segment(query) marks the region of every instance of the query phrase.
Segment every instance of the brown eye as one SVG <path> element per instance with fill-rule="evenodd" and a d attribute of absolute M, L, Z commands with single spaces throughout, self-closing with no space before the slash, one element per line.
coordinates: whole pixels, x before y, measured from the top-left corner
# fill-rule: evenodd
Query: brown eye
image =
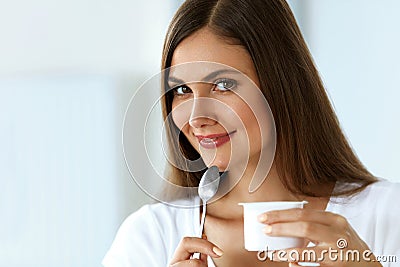
<path fill-rule="evenodd" d="M 192 90 L 188 87 L 184 85 L 182 86 L 175 87 L 173 90 L 174 94 L 175 95 L 183 95 L 187 94 L 192 93 Z"/>

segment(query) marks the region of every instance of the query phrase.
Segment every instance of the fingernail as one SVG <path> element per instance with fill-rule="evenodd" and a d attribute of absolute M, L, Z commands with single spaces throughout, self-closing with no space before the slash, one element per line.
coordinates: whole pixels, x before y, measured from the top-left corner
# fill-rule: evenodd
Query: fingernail
<path fill-rule="evenodd" d="M 266 226 L 265 226 L 263 230 L 264 232 L 264 233 L 268 234 L 272 232 L 272 226 L 268 225 Z"/>
<path fill-rule="evenodd" d="M 258 216 L 258 220 L 259 222 L 263 222 L 267 220 L 267 214 L 263 213 L 265 214 L 262 214 Z"/>
<path fill-rule="evenodd" d="M 223 251 L 221 249 L 217 247 L 213 247 L 213 249 L 212 249 L 215 254 L 219 256 L 222 256 L 223 255 Z"/>

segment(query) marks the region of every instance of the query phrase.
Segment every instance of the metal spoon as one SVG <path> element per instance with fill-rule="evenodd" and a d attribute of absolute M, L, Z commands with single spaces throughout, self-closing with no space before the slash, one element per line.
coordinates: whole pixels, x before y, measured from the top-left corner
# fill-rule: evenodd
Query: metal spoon
<path fill-rule="evenodd" d="M 215 166 L 211 166 L 203 175 L 200 181 L 198 189 L 198 194 L 202 201 L 203 205 L 203 210 L 200 227 L 200 231 L 199 235 L 201 239 L 203 232 L 206 213 L 206 209 L 207 201 L 208 201 L 215 195 L 218 190 L 219 185 L 220 181 L 219 169 Z"/>

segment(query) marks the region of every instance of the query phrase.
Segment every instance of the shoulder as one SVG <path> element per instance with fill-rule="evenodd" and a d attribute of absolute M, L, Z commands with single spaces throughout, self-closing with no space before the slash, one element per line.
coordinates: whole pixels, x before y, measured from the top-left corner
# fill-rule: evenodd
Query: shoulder
<path fill-rule="evenodd" d="M 194 235 L 194 220 L 195 208 L 184 208 L 162 203 L 153 204 L 145 205 L 135 212 L 126 218 L 120 227 L 112 244 L 103 261 L 103 266 L 159 266 L 166 265 L 173 254 L 175 248 L 183 236 Z M 197 204 L 194 199 L 192 204 Z"/>
<path fill-rule="evenodd" d="M 330 200 L 335 203 L 349 207 L 355 207 L 360 208 L 364 206 L 369 208 L 380 206 L 386 207 L 388 203 L 392 202 L 400 201 L 400 183 L 393 182 L 383 179 L 379 179 L 379 180 L 365 188 L 364 190 L 352 196 L 334 197 Z M 355 186 L 350 184 L 347 186 Z"/>
<path fill-rule="evenodd" d="M 189 232 L 193 227 L 196 208 L 195 207 L 195 201 L 193 207 L 187 208 L 174 205 L 161 203 L 145 205 L 128 217 L 123 223 L 119 231 L 127 231 L 129 232 L 148 231 L 150 226 L 153 231 L 157 231 L 161 234 L 172 231 L 172 230 L 180 232 Z"/>
<path fill-rule="evenodd" d="M 370 185 L 369 188 L 371 188 L 375 190 L 396 191 L 400 190 L 400 183 L 396 182 L 394 182 L 384 179 L 379 179 L 378 181 Z"/>
<path fill-rule="evenodd" d="M 359 197 L 365 201 L 368 201 L 374 204 L 373 206 L 378 206 L 382 208 L 387 208 L 395 203 L 400 201 L 400 183 L 392 182 L 387 180 L 381 179 L 380 180 L 368 186 L 365 190 L 361 192 Z"/>
<path fill-rule="evenodd" d="M 398 243 L 400 239 L 400 228 L 398 224 L 400 220 L 400 183 L 391 182 L 386 180 L 381 180 L 366 188 L 365 205 L 365 209 L 370 216 L 362 223 L 366 225 L 370 225 L 369 230 L 370 236 L 374 235 L 371 242 L 373 250 L 375 250 L 377 255 L 400 255 L 400 247 Z M 383 266 L 392 266 L 388 265 Z"/>
<path fill-rule="evenodd" d="M 400 209 L 400 183 L 391 182 L 386 180 L 381 180 L 366 188 L 365 192 L 361 192 L 361 196 L 364 203 L 372 215 L 373 214 L 377 217 L 376 221 L 381 221 L 388 226 L 390 225 L 397 224 L 400 219 L 400 213 L 398 212 Z"/>
<path fill-rule="evenodd" d="M 157 204 L 151 204 L 145 205 L 130 215 L 124 220 L 119 229 L 117 235 L 122 235 L 126 237 L 132 236 L 132 233 L 136 235 L 140 232 L 147 232 L 149 228 L 153 230 L 160 230 L 153 227 L 158 225 L 155 217 L 165 217 L 166 220 L 171 214 L 166 207 L 159 203 Z"/>
<path fill-rule="evenodd" d="M 400 184 L 381 179 L 370 185 L 359 193 L 351 197 L 335 197 L 330 205 L 330 210 L 335 213 L 341 214 L 345 217 L 360 236 L 369 246 L 371 250 L 378 255 L 382 255 L 386 253 L 398 253 L 399 247 L 397 243 L 400 238 L 400 229 L 397 224 L 400 220 L 399 206 L 400 200 Z"/>

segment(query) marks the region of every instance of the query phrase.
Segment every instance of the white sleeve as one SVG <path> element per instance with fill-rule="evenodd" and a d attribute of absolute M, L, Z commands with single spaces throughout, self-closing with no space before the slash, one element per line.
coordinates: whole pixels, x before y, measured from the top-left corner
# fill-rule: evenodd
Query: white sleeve
<path fill-rule="evenodd" d="M 105 256 L 102 262 L 103 266 L 108 267 L 138 267 L 167 266 L 167 257 L 165 247 L 159 226 L 154 217 L 151 210 L 147 204 L 126 219 L 121 226 L 118 231 L 114 241 L 110 249 Z"/>
<path fill-rule="evenodd" d="M 381 263 L 383 267 L 400 267 L 400 228 L 399 224 L 400 218 L 400 211 L 399 207 L 400 201 L 400 183 L 390 183 L 386 190 L 378 197 L 383 200 L 381 205 L 377 208 L 380 210 L 381 214 L 379 214 L 382 219 L 381 228 L 381 233 L 385 234 L 381 237 L 376 234 L 377 238 L 381 239 L 382 253 L 379 257 L 381 257 L 380 263 Z"/>

